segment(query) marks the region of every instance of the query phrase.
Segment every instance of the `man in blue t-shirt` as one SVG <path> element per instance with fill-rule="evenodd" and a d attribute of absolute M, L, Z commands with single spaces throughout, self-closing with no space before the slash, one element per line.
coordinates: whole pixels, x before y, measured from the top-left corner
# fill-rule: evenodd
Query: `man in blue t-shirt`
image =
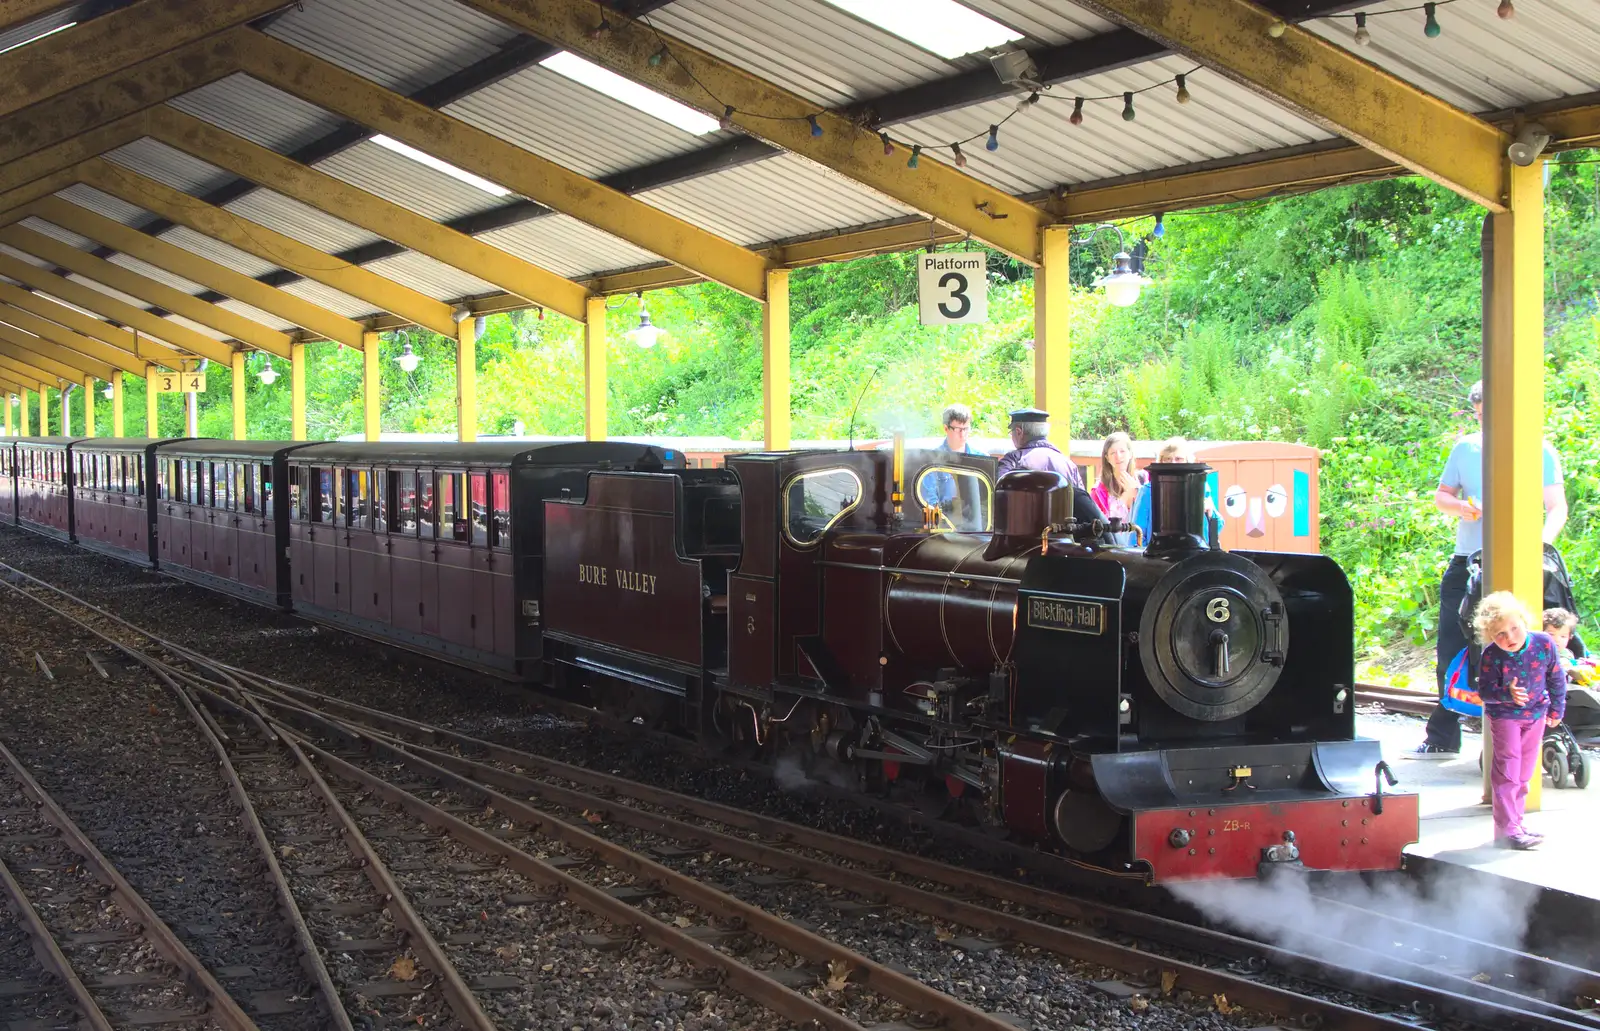
<path fill-rule="evenodd" d="M 1458 614 L 1468 589 L 1468 559 L 1483 548 L 1483 447 L 1481 431 L 1462 437 L 1451 451 L 1434 497 L 1435 507 L 1457 520 L 1455 549 L 1441 581 L 1436 659 L 1438 688 L 1443 697 L 1445 675 L 1451 661 L 1468 645 Z M 1546 516 L 1542 535 L 1544 543 L 1552 543 L 1565 523 L 1569 509 L 1565 498 L 1559 457 L 1549 443 L 1544 441 L 1542 487 Z M 1411 755 L 1416 758 L 1453 759 L 1461 749 L 1461 734 L 1458 715 L 1438 704 L 1428 718 L 1425 742 Z M 1473 385 L 1468 395 L 1477 421 L 1482 422 L 1483 385 L 1481 381 Z"/>

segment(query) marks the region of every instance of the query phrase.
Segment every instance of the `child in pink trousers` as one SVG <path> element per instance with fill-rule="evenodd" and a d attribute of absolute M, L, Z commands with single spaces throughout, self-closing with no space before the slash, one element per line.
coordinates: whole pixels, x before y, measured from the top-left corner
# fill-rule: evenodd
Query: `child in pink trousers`
<path fill-rule="evenodd" d="M 1532 777 L 1540 774 L 1543 728 L 1561 723 L 1566 703 L 1566 676 L 1556 642 L 1546 633 L 1528 630 L 1533 617 L 1513 593 L 1502 591 L 1484 597 L 1475 614 L 1474 625 L 1479 643 L 1483 646 L 1478 687 L 1486 718 L 1490 721 L 1493 754 L 1489 765 L 1496 845 L 1522 850 L 1535 848 L 1543 836 L 1525 829 L 1522 822 L 1526 797 Z"/>

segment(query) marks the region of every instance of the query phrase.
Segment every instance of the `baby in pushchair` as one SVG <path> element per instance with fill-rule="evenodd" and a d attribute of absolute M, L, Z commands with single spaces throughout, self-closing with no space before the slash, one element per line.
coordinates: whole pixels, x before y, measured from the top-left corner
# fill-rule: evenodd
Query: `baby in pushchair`
<path fill-rule="evenodd" d="M 1562 723 L 1544 730 L 1542 766 L 1556 788 L 1567 788 L 1570 780 L 1577 788 L 1587 788 L 1591 764 L 1582 747 L 1600 745 L 1600 670 L 1587 654 L 1577 630 L 1576 601 L 1569 576 L 1560 553 L 1551 545 L 1544 545 L 1544 628 L 1571 657 L 1564 665 L 1568 675 L 1567 709 Z M 1477 649 L 1471 645 L 1455 658 L 1447 671 L 1445 695 L 1441 702 L 1446 708 L 1469 717 L 1482 716 L 1481 702 L 1476 693 Z M 1467 629 L 1483 593 L 1481 552 L 1470 556 L 1468 591 L 1458 615 Z M 1468 641 L 1473 640 L 1470 629 L 1466 630 Z"/>

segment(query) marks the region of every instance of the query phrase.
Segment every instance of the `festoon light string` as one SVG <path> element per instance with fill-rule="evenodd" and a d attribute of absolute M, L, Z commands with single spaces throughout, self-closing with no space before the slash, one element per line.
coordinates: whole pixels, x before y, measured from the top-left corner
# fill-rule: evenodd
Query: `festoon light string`
<path fill-rule="evenodd" d="M 1135 97 L 1171 86 L 1176 103 L 1186 106 L 1192 99 L 1187 80 L 1203 68 L 1198 65 L 1184 72 L 1134 90 L 1096 96 L 1055 94 L 1049 85 L 1023 96 L 1002 119 L 968 136 L 942 144 L 912 141 L 862 122 L 861 127 L 877 133 L 886 156 L 894 156 L 897 147 L 908 152 L 907 168 L 918 169 L 922 152 L 931 149 L 948 149 L 955 167 L 966 168 L 969 162 L 963 147 L 982 139 L 987 152 L 999 151 L 1001 130 L 1008 122 L 1038 105 L 1041 100 L 1072 101 L 1068 122 L 1076 127 L 1086 123 L 1086 104 L 1121 101 L 1121 119 L 1126 122 L 1136 121 Z M 647 61 L 654 68 L 670 60 L 688 75 L 722 112 L 718 124 L 724 131 L 736 128 L 735 116 L 781 122 L 806 122 L 812 137 L 825 135 L 819 117 L 832 112 L 824 107 L 803 115 L 776 115 L 735 107 L 719 98 L 672 49 L 647 16 L 633 17 L 611 10 L 597 0 L 598 20 L 588 35 L 596 41 L 612 31 L 611 16 L 630 19 L 645 27 L 659 44 Z M 1425 3 L 1377 11 L 1317 15 L 1296 22 L 1345 19 L 1354 21 L 1353 42 L 1363 46 L 1372 40 L 1367 19 L 1423 12 L 1423 34 L 1436 39 L 1442 32 L 1437 9 L 1462 0 L 1431 0 Z M 1498 0 L 1496 13 L 1503 21 L 1515 18 L 1514 0 Z M 1267 33 L 1277 39 L 1286 32 L 1289 22 L 1279 18 L 1270 24 Z"/>

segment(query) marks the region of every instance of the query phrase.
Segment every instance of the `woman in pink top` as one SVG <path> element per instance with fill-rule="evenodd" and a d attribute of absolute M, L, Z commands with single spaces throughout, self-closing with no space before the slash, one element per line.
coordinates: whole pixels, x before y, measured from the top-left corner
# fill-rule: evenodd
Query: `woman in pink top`
<path fill-rule="evenodd" d="M 1131 524 L 1132 513 L 1144 480 L 1143 474 L 1135 470 L 1131 440 L 1127 433 L 1119 431 L 1108 436 L 1103 443 L 1099 483 L 1091 490 L 1091 495 L 1101 513 L 1108 519 L 1115 518 Z M 1118 544 L 1134 544 L 1134 535 L 1130 532 L 1114 535 Z"/>

